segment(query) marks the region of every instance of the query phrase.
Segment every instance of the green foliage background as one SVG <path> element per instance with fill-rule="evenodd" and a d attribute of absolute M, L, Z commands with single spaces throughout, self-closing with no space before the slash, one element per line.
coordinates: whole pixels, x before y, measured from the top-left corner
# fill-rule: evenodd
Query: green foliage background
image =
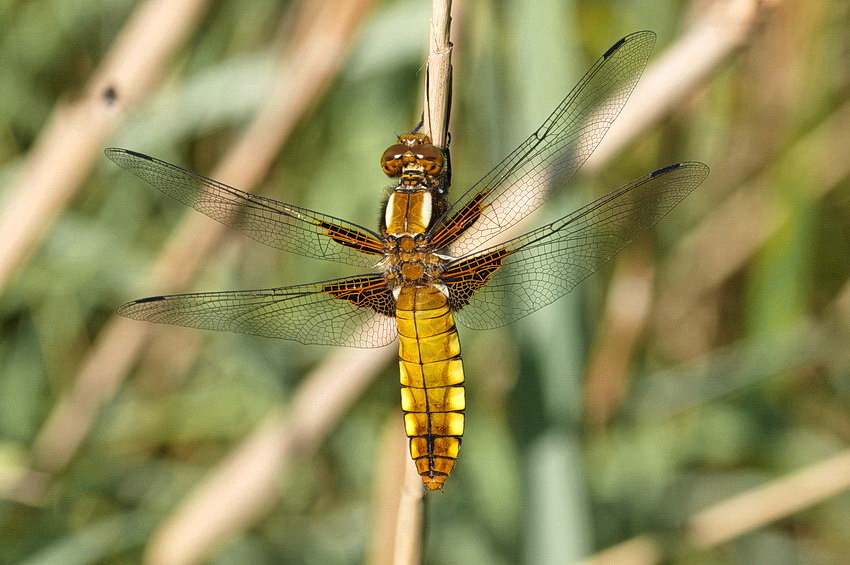
<path fill-rule="evenodd" d="M 588 280 L 575 293 L 517 324 L 488 332 L 462 331 L 468 382 L 468 427 L 460 460 L 443 494 L 428 497 L 426 563 L 567 563 L 643 533 L 658 536 L 671 563 L 840 563 L 850 552 L 850 494 L 835 496 L 715 548 L 695 549 L 682 533 L 689 516 L 711 504 L 846 450 L 850 431 L 846 316 L 836 323 L 837 298 L 848 293 L 850 261 L 850 191 L 845 164 L 822 158 L 830 148 L 816 146 L 800 161 L 797 147 L 847 103 L 850 79 L 850 8 L 842 1 L 781 2 L 746 44 L 662 123 L 592 178 L 581 178 L 545 209 L 541 222 L 641 174 L 682 159 L 701 160 L 714 170 L 708 181 L 626 257 L 651 257 L 657 293 L 665 288 L 668 262 L 727 199 L 758 189 L 769 207 L 752 212 L 754 232 L 763 218 L 778 225 L 775 233 L 701 301 L 696 316 L 672 328 L 655 309 L 628 360 L 626 397 L 610 420 L 591 426 L 582 386 L 590 352 L 600 347 L 611 267 Z M 201 341 L 197 356 L 157 358 L 141 366 L 104 409 L 77 458 L 52 482 L 46 504 L 32 507 L 6 496 L 0 499 L 0 563 L 136 563 L 150 536 L 191 488 L 271 411 L 287 403 L 300 378 L 331 350 L 228 333 L 180 332 L 174 340 Z M 31 443 L 106 321 L 124 301 L 158 291 L 141 285 L 167 238 L 189 212 L 103 158 L 0 300 L 0 493 L 28 463 Z M 595 58 L 620 37 L 638 29 L 654 29 L 661 54 L 701 12 L 688 2 L 469 0 L 452 28 L 456 46 L 452 140 L 456 188 L 467 187 L 541 122 Z M 261 190 L 273 197 L 373 226 L 386 182 L 376 162 L 395 134 L 412 128 L 421 110 L 422 65 L 426 54 L 429 2 L 406 0 L 379 3 L 369 15 L 332 87 L 300 123 Z M 206 174 L 260 105 L 275 55 L 273 40 L 288 2 L 218 1 L 183 49 L 163 86 L 131 115 L 110 144 L 135 149 Z M 389 365 L 321 447 L 283 484 L 271 512 L 248 531 L 223 543 L 211 563 L 359 563 L 368 553 L 380 432 L 399 411 L 396 367 Z M 0 191 L 14 179 L 58 100 L 75 94 L 97 65 L 135 6 L 125 0 L 7 1 L 0 6 Z M 348 270 L 278 253 L 234 235 L 212 257 L 191 290 L 259 288 L 307 282 L 347 274 Z M 830 168 L 845 168 L 839 183 L 819 186 Z M 734 250 L 735 240 L 719 232 L 712 248 Z"/>

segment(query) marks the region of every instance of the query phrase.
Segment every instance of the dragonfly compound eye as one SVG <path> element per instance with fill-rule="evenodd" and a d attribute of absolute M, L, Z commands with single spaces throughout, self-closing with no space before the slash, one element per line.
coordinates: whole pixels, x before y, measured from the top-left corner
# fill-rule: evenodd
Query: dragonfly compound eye
<path fill-rule="evenodd" d="M 428 175 L 435 176 L 439 174 L 443 169 L 444 165 L 444 156 L 442 150 L 430 144 L 426 144 L 416 147 L 416 155 L 418 163 L 422 166 L 424 170 Z"/>
<path fill-rule="evenodd" d="M 383 154 L 381 158 L 381 167 L 385 174 L 392 177 L 400 175 L 403 163 L 403 157 L 405 153 L 409 151 L 408 146 L 397 144 L 388 148 Z"/>

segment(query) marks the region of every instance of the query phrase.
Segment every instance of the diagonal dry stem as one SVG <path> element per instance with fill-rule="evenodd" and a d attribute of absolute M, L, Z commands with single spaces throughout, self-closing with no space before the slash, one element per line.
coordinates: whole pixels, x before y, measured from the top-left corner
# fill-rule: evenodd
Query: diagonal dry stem
<path fill-rule="evenodd" d="M 0 292 L 26 260 L 43 236 L 73 197 L 91 168 L 101 156 L 104 142 L 131 110 L 150 93 L 161 78 L 178 48 L 199 22 L 209 3 L 205 0 L 174 2 L 167 0 L 149 0 L 141 4 L 120 34 L 101 65 L 84 87 L 82 96 L 59 102 L 27 157 L 17 181 L 10 187 L 4 208 L 0 214 Z"/>
<path fill-rule="evenodd" d="M 371 0 L 349 0 L 345 2 L 307 2 L 295 28 L 308 27 L 315 31 L 296 33 L 301 39 L 298 43 L 285 45 L 275 82 L 267 103 L 212 176 L 248 188 L 264 176 L 281 145 L 294 126 L 324 90 L 339 67 L 342 56 Z M 82 364 L 76 380 L 50 414 L 33 447 L 33 465 L 36 469 L 57 472 L 67 464 L 87 434 L 100 406 L 112 396 L 135 362 L 145 342 L 154 331 L 155 326 L 121 318 L 114 318 L 105 325 Z M 146 286 L 161 292 L 176 291 L 186 286 L 200 265 L 224 234 L 224 227 L 190 211 L 183 224 L 162 253 Z"/>
<path fill-rule="evenodd" d="M 660 293 L 658 328 L 687 328 L 687 320 L 698 319 L 696 313 L 704 299 L 742 269 L 783 226 L 788 219 L 788 211 L 778 209 L 766 188 L 777 178 L 791 178 L 794 169 L 805 163 L 806 182 L 800 185 L 808 188 L 811 198 L 824 198 L 850 174 L 850 161 L 844 157 L 850 152 L 850 139 L 846 134 L 850 126 L 850 101 L 826 117 L 821 124 L 795 144 L 772 165 L 721 203 L 680 243 L 669 261 L 662 280 L 666 282 Z M 669 333 L 660 337 L 664 343 L 675 343 L 684 336 Z"/>
<path fill-rule="evenodd" d="M 661 121 L 705 84 L 737 51 L 747 44 L 760 25 L 781 0 L 735 0 L 716 3 L 655 61 L 649 65 L 626 105 L 596 150 L 583 167 L 584 175 L 598 171 L 625 147 Z M 680 311 L 675 292 L 665 291 L 654 293 L 662 297 L 662 305 L 652 304 L 653 289 L 649 279 L 652 270 L 648 257 L 642 266 L 635 263 L 628 269 L 616 268 L 611 280 L 601 328 L 596 335 L 588 368 L 586 386 L 587 396 L 586 415 L 597 425 L 603 425 L 607 419 L 617 412 L 627 389 L 628 370 L 632 365 L 633 348 L 622 344 L 635 344 L 651 324 L 649 318 L 652 312 Z M 675 263 L 695 257 L 704 258 L 726 247 L 716 245 L 695 254 L 685 251 Z M 685 292 L 691 292 L 702 284 L 705 278 L 690 278 L 688 284 L 680 287 Z M 626 250 L 619 261 L 629 261 L 634 251 Z M 665 327 L 682 328 L 681 319 Z M 688 264 L 688 273 L 693 274 L 694 265 Z M 706 273 L 716 273 L 715 269 L 707 268 Z M 729 214 L 716 214 L 724 218 Z"/>
<path fill-rule="evenodd" d="M 845 492 L 850 488 L 850 450 L 846 450 L 833 456 L 786 475 L 768 483 L 733 496 L 709 507 L 692 516 L 686 526 L 688 541 L 701 549 L 716 547 Z M 641 535 L 612 546 L 581 562 L 581 565 L 648 565 L 661 562 L 664 557 L 663 543 L 651 535 Z"/>
<path fill-rule="evenodd" d="M 744 47 L 763 19 L 783 0 L 733 0 L 713 4 L 710 9 L 649 66 L 617 119 L 582 169 L 585 175 L 596 173 L 629 144 L 654 127 L 711 79 L 714 74 L 740 49 Z"/>
<path fill-rule="evenodd" d="M 847 491 L 850 487 L 850 449 L 832 457 L 758 487 L 729 498 L 702 511 L 691 519 L 688 529 L 689 540 L 699 547 L 712 547 L 728 541 L 812 506 L 828 498 Z"/>
<path fill-rule="evenodd" d="M 296 462 L 309 456 L 321 443 L 333 426 L 395 352 L 393 345 L 378 350 L 339 349 L 308 375 L 293 397 L 291 405 L 268 416 L 261 426 L 227 456 L 183 501 L 153 536 L 146 552 L 145 563 L 175 565 L 197 563 L 214 552 L 222 541 L 245 529 L 278 501 L 279 487 Z"/>

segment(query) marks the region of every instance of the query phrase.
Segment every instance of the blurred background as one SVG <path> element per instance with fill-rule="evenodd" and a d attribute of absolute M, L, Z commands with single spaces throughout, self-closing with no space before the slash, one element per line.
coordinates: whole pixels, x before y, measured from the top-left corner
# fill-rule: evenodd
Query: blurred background
<path fill-rule="evenodd" d="M 178 329 L 114 318 L 120 303 L 151 294 L 283 286 L 351 274 L 346 267 L 284 254 L 256 243 L 171 200 L 102 157 L 107 145 L 137 150 L 254 192 L 374 227 L 387 181 L 377 164 L 382 151 L 420 119 L 430 3 L 419 0 L 231 1 L 31 0 L 0 3 L 0 362 L 0 563 L 391 563 L 400 475 L 406 461 L 394 347 L 378 351 L 339 350 L 241 335 Z M 461 456 L 444 492 L 426 496 L 424 548 L 426 563 L 689 563 L 846 563 L 850 550 L 850 450 L 850 179 L 850 5 L 839 0 L 463 1 L 454 2 L 454 100 L 451 125 L 455 191 L 466 188 L 539 125 L 597 57 L 623 35 L 646 28 L 659 34 L 655 53 L 613 139 L 533 221 L 543 223 L 646 172 L 682 160 L 702 160 L 713 169 L 708 181 L 647 235 L 567 297 L 516 324 L 483 333 L 461 329 L 468 386 L 467 427 Z"/>

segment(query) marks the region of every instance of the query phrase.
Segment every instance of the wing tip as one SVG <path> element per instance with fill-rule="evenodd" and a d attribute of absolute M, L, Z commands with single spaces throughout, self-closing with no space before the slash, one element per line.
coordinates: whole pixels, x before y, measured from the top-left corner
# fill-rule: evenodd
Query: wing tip
<path fill-rule="evenodd" d="M 657 36 L 652 30 L 642 30 L 630 34 L 620 39 L 605 51 L 602 58 L 607 59 L 615 53 L 626 43 L 641 39 L 648 41 L 654 46 Z"/>
<path fill-rule="evenodd" d="M 603 59 L 607 59 L 623 45 L 626 41 L 628 36 L 620 39 L 610 47 L 606 51 L 603 55 Z"/>
<path fill-rule="evenodd" d="M 649 174 L 649 178 L 653 178 L 667 173 L 677 169 L 684 168 L 690 169 L 694 171 L 700 170 L 705 177 L 710 173 L 710 168 L 704 163 L 697 161 L 684 161 L 659 168 Z"/>
<path fill-rule="evenodd" d="M 142 319 L 139 315 L 138 306 L 150 303 L 163 301 L 167 297 L 163 296 L 152 296 L 128 302 L 120 306 L 116 311 L 117 314 L 123 317 L 134 319 Z"/>
<path fill-rule="evenodd" d="M 667 173 L 671 171 L 682 167 L 684 163 L 676 163 L 657 169 L 650 173 L 650 179 Z"/>
<path fill-rule="evenodd" d="M 145 154 L 127 149 L 115 147 L 109 147 L 104 150 L 105 156 L 117 164 L 123 166 L 119 161 L 125 156 L 133 157 L 149 161 L 155 161 L 155 159 Z"/>

